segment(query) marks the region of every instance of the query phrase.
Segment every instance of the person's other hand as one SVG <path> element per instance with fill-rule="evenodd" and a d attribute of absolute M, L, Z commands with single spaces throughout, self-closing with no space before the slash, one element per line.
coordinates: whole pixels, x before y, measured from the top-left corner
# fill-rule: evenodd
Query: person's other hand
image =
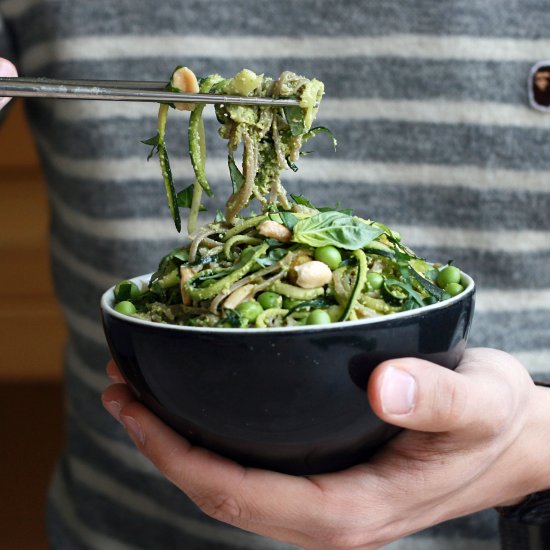
<path fill-rule="evenodd" d="M 15 67 L 11 62 L 4 58 L 0 58 L 0 77 L 17 77 L 17 71 Z M 9 102 L 11 98 L 7 97 L 0 97 L 0 110 Z"/>
<path fill-rule="evenodd" d="M 407 429 L 394 438 L 368 462 L 337 473 L 299 477 L 245 467 L 187 442 L 136 401 L 125 384 L 117 383 L 106 390 L 103 397 L 105 406 L 126 428 L 137 447 L 171 481 L 190 497 L 205 513 L 229 524 L 308 549 L 374 549 L 443 521 L 494 506 L 516 503 L 529 493 L 550 487 L 550 394 L 547 389 L 535 386 L 523 366 L 507 353 L 487 349 L 469 349 L 455 372 L 422 360 L 407 358 L 385 362 L 376 368 L 369 382 L 368 397 L 374 410 L 383 420 Z M 112 363 L 109 368 L 114 381 L 122 381 Z"/>

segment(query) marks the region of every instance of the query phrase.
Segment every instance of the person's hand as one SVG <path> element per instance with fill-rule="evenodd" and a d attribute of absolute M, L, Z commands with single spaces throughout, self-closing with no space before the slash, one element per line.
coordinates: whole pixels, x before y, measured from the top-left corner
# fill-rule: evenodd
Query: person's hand
<path fill-rule="evenodd" d="M 116 383 L 104 392 L 104 405 L 125 427 L 139 450 L 152 461 L 161 472 L 191 498 L 205 513 L 229 524 L 308 549 L 373 549 L 443 521 L 494 506 L 514 504 L 530 493 L 550 487 L 550 390 L 535 386 L 523 366 L 507 353 L 486 349 L 469 349 L 455 372 L 421 360 L 407 358 L 385 362 L 377 367 L 369 380 L 368 397 L 375 412 L 384 420 L 407 429 L 393 439 L 367 463 L 332 474 L 297 477 L 242 466 L 199 447 L 192 446 L 139 403 L 123 383 Z M 113 363 L 107 368 L 115 382 L 123 382 Z"/>
<path fill-rule="evenodd" d="M 17 71 L 15 67 L 11 62 L 4 58 L 0 58 L 0 77 L 17 77 Z M 7 97 L 0 97 L 0 110 L 9 102 L 11 98 Z"/>

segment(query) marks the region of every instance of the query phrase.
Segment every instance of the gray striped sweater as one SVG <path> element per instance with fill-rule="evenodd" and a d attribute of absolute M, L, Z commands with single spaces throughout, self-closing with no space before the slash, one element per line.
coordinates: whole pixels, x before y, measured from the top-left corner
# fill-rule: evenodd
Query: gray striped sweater
<path fill-rule="evenodd" d="M 336 154 L 319 138 L 314 156 L 303 160 L 299 172 L 286 179 L 286 187 L 319 203 L 352 205 L 358 214 L 380 220 L 400 230 L 408 244 L 430 260 L 453 260 L 477 280 L 480 295 L 470 344 L 501 348 L 518 356 L 533 374 L 550 370 L 550 116 L 528 108 L 527 77 L 531 64 L 550 56 L 550 11 L 545 0 L 348 0 L 341 2 L 318 0 L 210 0 L 116 0 L 4 0 L 0 2 L 0 54 L 13 60 L 23 76 L 165 80 L 177 64 L 188 64 L 199 76 L 215 72 L 230 76 L 243 67 L 276 76 L 285 68 L 324 80 L 327 92 L 318 119 L 336 134 L 340 143 Z M 286 546 L 229 528 L 205 517 L 137 453 L 114 421 L 103 411 L 98 395 L 107 383 L 103 372 L 108 356 L 98 316 L 98 299 L 104 289 L 121 278 L 152 271 L 161 255 L 179 242 L 168 215 L 158 165 L 146 162 L 147 149 L 138 142 L 154 134 L 156 110 L 153 104 L 122 104 L 102 102 L 54 102 L 29 100 L 27 110 L 46 174 L 51 212 L 51 251 L 57 291 L 70 331 L 65 360 L 68 441 L 51 489 L 47 520 L 54 549 L 274 549 Z M 441 525 L 389 546 L 396 549 L 489 549 L 498 547 L 494 513 L 490 510 Z M 218 196 L 209 206 L 214 212 L 229 191 L 222 143 L 215 136 L 215 122 L 211 112 L 206 122 L 209 139 L 208 170 Z M 168 136 L 174 159 L 174 171 L 183 188 L 193 177 L 184 153 L 183 123 L 171 123 Z"/>

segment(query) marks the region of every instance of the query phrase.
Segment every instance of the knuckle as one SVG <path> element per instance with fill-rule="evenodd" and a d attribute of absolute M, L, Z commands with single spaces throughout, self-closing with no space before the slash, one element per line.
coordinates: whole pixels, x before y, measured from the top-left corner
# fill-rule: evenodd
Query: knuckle
<path fill-rule="evenodd" d="M 483 431 L 484 436 L 488 439 L 495 439 L 508 429 L 512 423 L 515 416 L 513 411 L 515 407 L 513 406 L 514 398 L 514 392 L 508 384 L 503 384 L 498 389 L 498 396 L 493 401 L 492 405 L 482 423 Z"/>
<path fill-rule="evenodd" d="M 191 498 L 195 503 L 204 513 L 213 518 L 222 522 L 235 525 L 247 519 L 248 514 L 246 514 L 245 509 L 234 496 L 223 493 L 212 493 L 212 494 L 196 496 Z"/>
<path fill-rule="evenodd" d="M 150 458 L 157 468 L 170 482 L 176 485 L 179 485 L 181 476 L 181 472 L 180 468 L 182 455 L 181 454 L 181 449 L 174 446 L 169 449 L 159 453 L 149 448 L 150 446 L 146 444 L 143 450 L 146 455 Z"/>
<path fill-rule="evenodd" d="M 434 400 L 437 406 L 433 409 L 438 411 L 439 420 L 443 426 L 456 427 L 461 425 L 467 405 L 468 399 L 468 393 L 466 385 L 459 377 L 439 376 L 434 393 Z"/>

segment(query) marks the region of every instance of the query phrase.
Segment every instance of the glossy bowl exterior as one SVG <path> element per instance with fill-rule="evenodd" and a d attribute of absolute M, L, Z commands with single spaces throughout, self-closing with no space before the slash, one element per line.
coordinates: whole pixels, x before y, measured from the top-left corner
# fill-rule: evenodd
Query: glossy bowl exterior
<path fill-rule="evenodd" d="M 428 307 L 374 319 L 315 326 L 268 329 L 220 329 L 172 326 L 144 321 L 120 314 L 113 310 L 113 288 L 106 292 L 102 300 L 102 313 L 105 332 L 113 357 L 133 390 L 142 402 L 190 441 L 245 464 L 300 475 L 339 470 L 364 461 L 399 429 L 380 421 L 371 410 L 365 392 L 371 371 L 383 360 L 406 356 L 423 358 L 451 369 L 455 368 L 465 348 L 474 308 L 474 282 L 464 274 L 467 288 L 461 295 Z M 148 281 L 148 276 L 133 279 L 139 284 Z"/>

